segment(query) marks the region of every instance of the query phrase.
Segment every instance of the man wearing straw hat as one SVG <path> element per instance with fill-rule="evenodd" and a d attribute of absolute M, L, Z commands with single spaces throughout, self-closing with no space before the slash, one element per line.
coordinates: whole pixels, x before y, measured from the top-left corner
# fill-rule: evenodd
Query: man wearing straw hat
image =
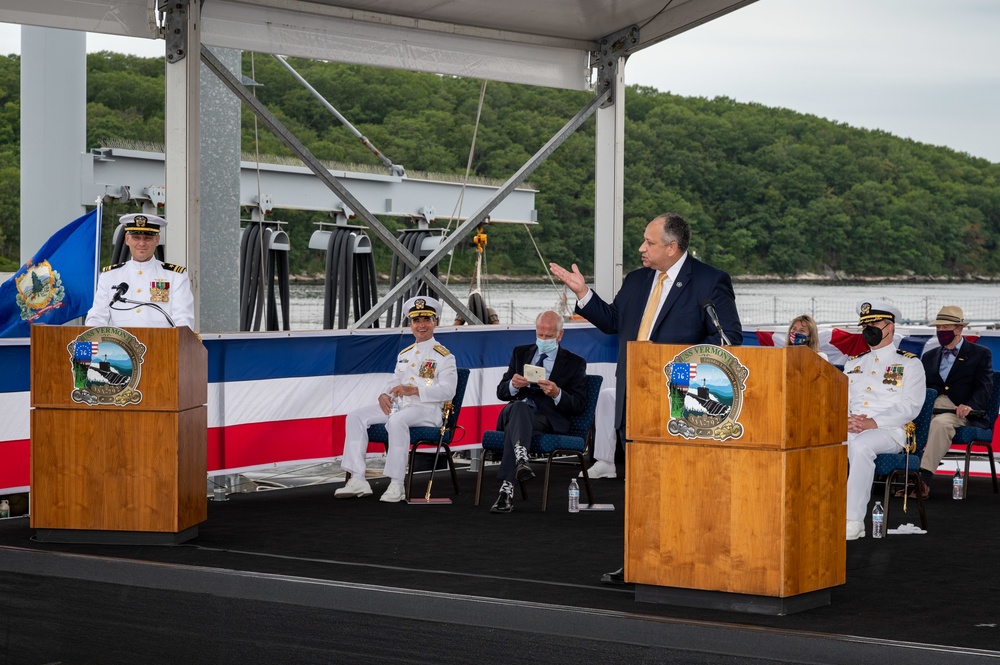
<path fill-rule="evenodd" d="M 982 414 L 988 410 L 993 378 L 991 350 L 962 337 L 966 324 L 962 309 L 956 306 L 944 306 L 930 325 L 934 326 L 940 346 L 923 354 L 922 361 L 927 379 L 927 387 L 938 391 L 934 407 L 936 415 L 932 419 L 927 444 L 921 459 L 921 477 L 920 490 L 925 498 L 929 496 L 929 482 L 950 447 L 957 428 L 963 426 L 990 427 L 989 423 Z"/>
<path fill-rule="evenodd" d="M 335 492 L 335 498 L 354 498 L 370 496 L 373 492 L 365 477 L 366 467 L 365 458 L 369 442 L 367 430 L 370 425 L 384 423 L 388 434 L 388 445 L 384 474 L 390 478 L 390 484 L 379 500 L 386 502 L 398 502 L 405 499 L 404 484 L 411 426 L 441 426 L 443 404 L 454 397 L 458 381 L 458 373 L 454 356 L 433 337 L 441 307 L 440 302 L 431 297 L 421 296 L 407 300 L 402 307 L 408 314 L 410 329 L 416 341 L 398 354 L 393 376 L 386 384 L 376 404 L 359 408 L 347 414 L 345 425 L 345 439 L 342 468 L 352 474 L 346 485 Z"/>

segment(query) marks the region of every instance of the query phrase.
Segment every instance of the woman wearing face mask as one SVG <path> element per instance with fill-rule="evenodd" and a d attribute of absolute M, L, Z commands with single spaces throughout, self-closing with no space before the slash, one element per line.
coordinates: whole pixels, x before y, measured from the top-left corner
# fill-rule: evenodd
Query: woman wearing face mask
<path fill-rule="evenodd" d="M 794 346 L 803 345 L 807 346 L 825 360 L 828 360 L 828 356 L 819 350 L 819 339 L 817 326 L 814 320 L 808 315 L 803 314 L 792 320 L 788 331 L 787 346 Z"/>

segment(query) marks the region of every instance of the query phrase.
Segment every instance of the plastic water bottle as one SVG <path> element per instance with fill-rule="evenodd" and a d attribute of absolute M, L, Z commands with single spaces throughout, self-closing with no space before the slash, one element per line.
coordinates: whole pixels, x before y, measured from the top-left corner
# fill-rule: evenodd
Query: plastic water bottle
<path fill-rule="evenodd" d="M 568 497 L 568 511 L 571 513 L 579 513 L 579 500 L 580 492 L 578 484 L 575 478 L 573 478 L 569 486 Z"/>
<path fill-rule="evenodd" d="M 884 513 L 882 505 L 880 501 L 876 501 L 872 511 L 872 538 L 882 538 L 884 535 Z"/>
<path fill-rule="evenodd" d="M 10 509 L 8 500 L 4 499 L 0 501 L 0 519 L 6 518 L 10 517 Z"/>
<path fill-rule="evenodd" d="M 963 499 L 964 479 L 957 465 L 956 466 L 956 471 L 953 477 L 952 490 L 952 496 L 953 500 L 959 500 Z"/>

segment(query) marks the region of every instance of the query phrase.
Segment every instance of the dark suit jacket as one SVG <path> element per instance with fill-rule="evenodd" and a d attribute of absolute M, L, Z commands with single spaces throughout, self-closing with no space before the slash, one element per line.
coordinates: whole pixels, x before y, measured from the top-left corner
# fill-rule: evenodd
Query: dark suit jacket
<path fill-rule="evenodd" d="M 741 345 L 743 336 L 730 275 L 688 255 L 675 282 L 663 288 L 670 288 L 666 299 L 649 337 L 652 342 L 678 344 L 721 343 L 721 337 L 700 303 L 709 298 L 713 302 L 724 331 L 732 344 Z M 620 428 L 624 425 L 625 402 L 627 342 L 635 340 L 654 281 L 655 269 L 641 268 L 627 274 L 620 290 L 610 305 L 595 293 L 585 307 L 576 310 L 605 334 L 618 334 L 619 346 L 616 376 L 616 427 Z"/>
<path fill-rule="evenodd" d="M 946 381 L 941 380 L 939 369 L 942 354 L 940 346 L 935 348 L 923 355 L 921 359 L 925 370 L 927 387 L 937 390 L 939 395 L 947 395 L 956 406 L 964 404 L 975 410 L 989 411 L 993 376 L 992 355 L 990 349 L 964 339 L 958 356 L 953 364 Z M 970 424 L 980 427 L 990 427 L 988 420 L 969 418 Z"/>
<path fill-rule="evenodd" d="M 569 418 L 579 413 L 586 407 L 587 399 L 586 361 L 580 356 L 571 352 L 560 346 L 557 353 L 549 379 L 559 386 L 562 393 L 558 405 L 549 397 L 539 390 L 522 389 L 512 396 L 509 389 L 509 383 L 514 374 L 523 374 L 524 364 L 530 364 L 537 350 L 535 343 L 515 347 L 508 368 L 497 387 L 497 398 L 506 402 L 522 400 L 530 395 L 535 402 L 538 413 L 546 415 L 555 433 L 564 433 L 569 431 Z"/>

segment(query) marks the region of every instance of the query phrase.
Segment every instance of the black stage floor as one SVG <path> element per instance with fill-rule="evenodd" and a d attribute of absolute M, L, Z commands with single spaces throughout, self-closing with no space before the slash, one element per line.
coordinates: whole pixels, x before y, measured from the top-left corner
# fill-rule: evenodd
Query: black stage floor
<path fill-rule="evenodd" d="M 384 663 L 594 662 L 749 663 L 932 663 L 1000 662 L 1000 533 L 1000 500 L 986 479 L 972 479 L 966 501 L 951 501 L 949 479 L 936 477 L 927 506 L 929 533 L 848 542 L 847 583 L 832 590 L 832 605 L 787 616 L 768 616 L 637 603 L 630 587 L 600 585 L 600 574 L 618 567 L 623 559 L 624 480 L 594 480 L 598 502 L 615 504 L 616 511 L 568 514 L 564 494 L 572 470 L 557 468 L 548 513 L 540 512 L 541 474 L 529 484 L 530 496 L 506 516 L 488 513 L 498 485 L 489 467 L 482 506 L 473 506 L 475 475 L 461 471 L 462 495 L 454 496 L 445 473 L 435 481 L 435 496 L 452 496 L 454 504 L 426 506 L 379 503 L 386 480 L 373 481 L 376 496 L 359 500 L 334 500 L 335 484 L 234 495 L 227 502 L 209 502 L 208 518 L 196 539 L 179 546 L 56 545 L 34 542 L 27 518 L 0 521 L 0 663 L 191 663 L 195 662 Z M 901 500 L 893 501 L 890 528 L 901 520 Z M 920 523 L 914 501 L 905 521 Z"/>

